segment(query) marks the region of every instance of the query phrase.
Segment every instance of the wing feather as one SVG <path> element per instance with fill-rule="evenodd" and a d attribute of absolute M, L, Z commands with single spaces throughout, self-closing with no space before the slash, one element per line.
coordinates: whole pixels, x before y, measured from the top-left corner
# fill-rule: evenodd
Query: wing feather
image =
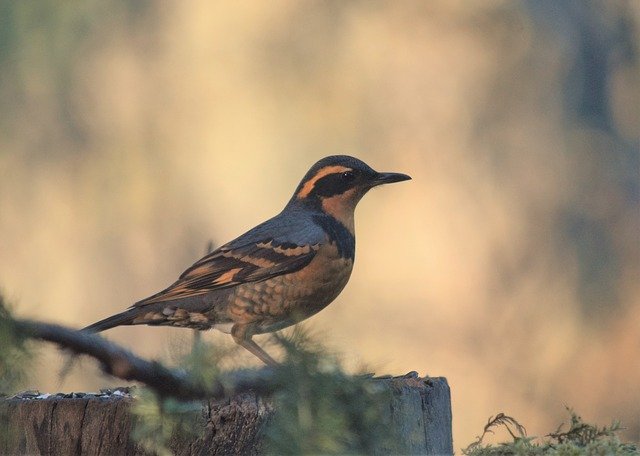
<path fill-rule="evenodd" d="M 316 244 L 299 244 L 288 242 L 278 242 L 271 238 L 238 246 L 231 243 L 223 246 L 199 260 L 184 272 L 176 282 L 166 289 L 134 304 L 134 307 L 155 303 L 182 299 L 206 294 L 216 290 L 232 287 L 242 283 L 263 281 L 276 276 L 297 271 L 307 265 L 314 257 L 320 245 Z"/>

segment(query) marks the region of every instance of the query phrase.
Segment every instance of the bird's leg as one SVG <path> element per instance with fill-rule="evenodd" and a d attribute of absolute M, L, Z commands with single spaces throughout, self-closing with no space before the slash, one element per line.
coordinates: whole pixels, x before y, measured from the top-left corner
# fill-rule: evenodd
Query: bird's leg
<path fill-rule="evenodd" d="M 279 364 L 267 353 L 252 340 L 252 335 L 249 331 L 249 325 L 244 325 L 236 324 L 232 327 L 231 334 L 235 342 L 246 349 L 266 364 L 270 366 L 278 366 Z"/>

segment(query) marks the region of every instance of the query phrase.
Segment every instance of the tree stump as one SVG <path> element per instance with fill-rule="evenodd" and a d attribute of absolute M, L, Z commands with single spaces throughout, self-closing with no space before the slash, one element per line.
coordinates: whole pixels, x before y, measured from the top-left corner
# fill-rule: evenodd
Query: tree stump
<path fill-rule="evenodd" d="M 0 442 L 0 454 L 79 455 L 142 455 L 147 453 L 130 438 L 132 427 L 131 405 L 135 401 L 125 389 L 97 394 L 75 393 L 55 396 L 24 393 L 12 398 L 0 399 L 0 416 L 4 422 L 1 430 L 9 433 Z M 445 378 L 420 378 L 413 373 L 405 376 L 373 379 L 391 392 L 387 416 L 380 417 L 395 433 L 398 440 L 389 447 L 378 449 L 379 454 L 406 452 L 413 454 L 453 454 L 451 423 L 450 389 Z M 201 437 L 191 440 L 175 435 L 169 444 L 175 455 L 191 455 L 264 454 L 264 428 L 273 412 L 273 405 L 269 400 L 248 392 L 220 401 L 202 401 Z"/>

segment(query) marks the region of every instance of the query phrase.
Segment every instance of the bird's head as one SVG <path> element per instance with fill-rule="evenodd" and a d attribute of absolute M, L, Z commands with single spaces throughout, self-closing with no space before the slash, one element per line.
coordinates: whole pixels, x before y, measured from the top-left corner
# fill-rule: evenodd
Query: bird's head
<path fill-rule="evenodd" d="M 377 172 L 361 160 L 349 156 L 337 155 L 323 158 L 311 167 L 298 186 L 293 196 L 290 204 L 301 204 L 319 208 L 340 221 L 353 231 L 353 214 L 357 204 L 367 191 L 379 185 L 403 181 L 411 179 L 408 175 L 399 173 Z"/>

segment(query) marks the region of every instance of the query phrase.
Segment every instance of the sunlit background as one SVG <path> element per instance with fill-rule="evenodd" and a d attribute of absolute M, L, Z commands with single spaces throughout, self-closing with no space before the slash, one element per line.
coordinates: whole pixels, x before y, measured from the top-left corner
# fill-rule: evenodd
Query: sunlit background
<path fill-rule="evenodd" d="M 208 240 L 220 245 L 281 210 L 306 170 L 320 157 L 338 153 L 358 156 L 378 170 L 411 173 L 413 181 L 382 188 L 366 196 L 357 210 L 357 261 L 349 286 L 334 303 L 306 324 L 354 369 L 363 366 L 380 374 L 411 372 L 447 377 L 452 388 L 455 448 L 471 443 L 490 415 L 503 411 L 519 419 L 533 436 L 550 432 L 567 419 L 565 405 L 573 407 L 586 419 L 604 424 L 621 419 L 628 439 L 640 441 L 640 1 L 294 1 L 212 2 L 208 0 L 138 1 L 0 1 L 0 6 L 0 284 L 18 315 L 81 327 L 118 311 L 170 284 L 180 272 L 203 254 Z M 120 383 L 102 377 L 93 363 L 82 363 L 62 386 L 56 376 L 63 357 L 46 347 L 26 388 L 88 390 Z M 130 327 L 111 330 L 105 335 L 144 356 L 165 357 L 170 346 L 193 337 L 187 330 Z M 228 336 L 211 332 L 206 339 L 229 344 Z M 239 364 L 257 363 L 249 354 Z"/>

